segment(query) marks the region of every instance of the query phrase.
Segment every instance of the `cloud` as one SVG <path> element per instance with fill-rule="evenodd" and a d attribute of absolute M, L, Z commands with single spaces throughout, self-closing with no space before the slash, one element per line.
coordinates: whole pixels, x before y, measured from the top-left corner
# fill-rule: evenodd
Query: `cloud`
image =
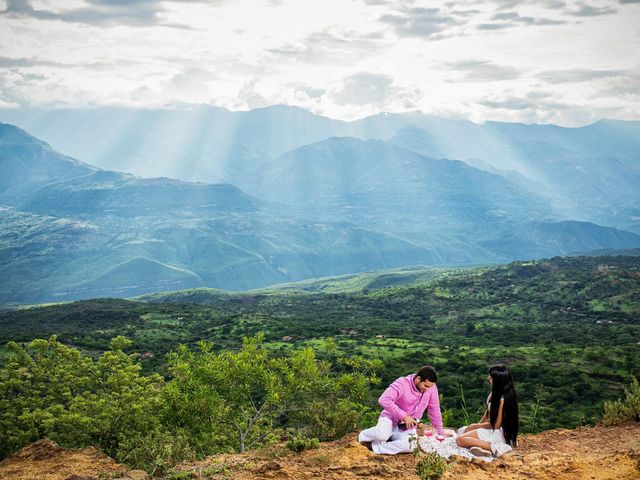
<path fill-rule="evenodd" d="M 482 60 L 465 60 L 456 62 L 448 62 L 444 64 L 449 69 L 460 72 L 460 76 L 456 79 L 459 81 L 474 81 L 487 82 L 507 80 L 520 78 L 523 73 L 519 70 L 510 66 L 496 64 L 490 61 Z"/>
<path fill-rule="evenodd" d="M 518 111 L 531 109 L 536 110 L 542 105 L 548 105 L 552 97 L 552 93 L 541 91 L 533 91 L 526 94 L 515 95 L 510 93 L 494 95 L 479 101 L 479 104 L 493 109 L 510 110 Z"/>
<path fill-rule="evenodd" d="M 332 97 L 335 102 L 341 105 L 351 104 L 356 105 L 364 105 L 384 102 L 390 93 L 390 89 L 394 79 L 389 75 L 367 72 L 360 72 L 343 79 L 343 85 L 341 89 L 333 93 Z"/>
<path fill-rule="evenodd" d="M 207 91 L 209 82 L 215 81 L 218 77 L 215 73 L 207 69 L 196 67 L 187 67 L 172 77 L 170 81 L 170 88 L 180 91 L 192 92 L 197 91 Z"/>
<path fill-rule="evenodd" d="M 565 7 L 568 1 L 562 0 L 493 0 L 497 7 L 503 9 L 507 9 L 515 7 L 534 6 L 540 8 L 548 9 L 556 11 Z"/>
<path fill-rule="evenodd" d="M 624 99 L 625 103 L 640 105 L 640 68 L 636 68 L 624 71 L 622 75 L 603 78 L 597 85 L 599 97 L 607 97 L 619 99 Z M 630 97 L 639 97 L 634 99 Z"/>
<path fill-rule="evenodd" d="M 531 102 L 525 99 L 517 98 L 512 98 L 505 100 L 487 100 L 478 102 L 482 105 L 487 106 L 491 108 L 497 109 L 516 110 L 525 110 L 531 108 L 532 105 Z"/>
<path fill-rule="evenodd" d="M 69 66 L 66 64 L 58 63 L 50 61 L 39 59 L 34 57 L 28 58 L 20 58 L 0 57 L 0 68 L 25 68 L 41 66 L 49 66 L 64 67 Z"/>
<path fill-rule="evenodd" d="M 272 102 L 260 93 L 257 88 L 259 79 L 254 78 L 243 85 L 239 90 L 236 97 L 237 99 L 237 106 L 251 109 L 265 107 L 271 105 Z"/>
<path fill-rule="evenodd" d="M 618 11 L 614 8 L 608 7 L 597 7 L 588 4 L 584 2 L 579 2 L 575 5 L 576 8 L 567 9 L 566 11 L 569 15 L 581 17 L 589 17 L 605 15 L 614 14 Z"/>
<path fill-rule="evenodd" d="M 304 94 L 308 99 L 312 100 L 316 100 L 321 98 L 327 91 L 326 89 L 312 86 L 299 82 L 294 82 L 287 84 L 296 92 L 300 92 Z"/>
<path fill-rule="evenodd" d="M 450 28 L 462 25 L 467 22 L 458 16 L 445 14 L 438 8 L 422 8 L 414 7 L 412 8 L 406 8 L 380 17 L 379 21 L 393 28 L 394 32 L 400 37 L 413 37 L 439 39 L 450 35 L 445 34 Z"/>
<path fill-rule="evenodd" d="M 566 1 L 562 0 L 493 0 L 492 2 L 488 2 L 485 0 L 478 0 L 476 1 L 469 1 L 468 4 L 473 4 L 482 5 L 493 4 L 498 10 L 511 9 L 515 7 L 534 6 L 538 8 L 543 8 L 556 11 L 566 7 Z M 460 3 L 456 1 L 445 3 L 445 6 L 454 7 Z"/>
<path fill-rule="evenodd" d="M 478 31 L 479 30 L 483 30 L 487 31 L 500 30 L 506 29 L 511 27 L 514 26 L 508 23 L 482 23 L 477 26 Z"/>
<path fill-rule="evenodd" d="M 550 123 L 575 126 L 590 123 L 599 118 L 605 118 L 604 110 L 596 105 L 576 104 L 558 92 L 542 91 L 536 89 L 528 92 L 515 92 L 511 90 L 503 92 L 496 92 L 478 100 L 477 105 L 483 111 L 483 116 L 500 121 L 534 123 Z"/>
<path fill-rule="evenodd" d="M 518 13 L 514 11 L 496 13 L 491 18 L 492 21 L 497 21 L 497 23 L 484 23 L 479 25 L 477 29 L 484 30 L 494 30 L 525 26 L 540 26 L 559 25 L 566 24 L 566 21 L 556 19 L 526 16 L 522 16 Z"/>
<path fill-rule="evenodd" d="M 419 101 L 422 97 L 422 91 L 415 87 L 403 87 L 395 84 L 392 76 L 386 74 L 362 71 L 343 78 L 341 85 L 330 90 L 325 96 L 336 104 L 346 106 L 370 107 L 374 106 L 387 109 L 394 109 L 398 107 L 405 109 L 416 109 Z"/>
<path fill-rule="evenodd" d="M 7 108 L 16 108 L 20 107 L 20 104 L 16 103 L 12 103 L 4 101 L 1 97 L 0 99 L 0 109 Z"/>
<path fill-rule="evenodd" d="M 579 69 L 569 69 L 567 70 L 552 70 L 544 71 L 536 75 L 536 77 L 553 84 L 570 83 L 578 83 L 587 82 L 599 79 L 623 76 L 628 71 L 622 70 L 601 70 Z"/>
<path fill-rule="evenodd" d="M 453 10 L 449 11 L 449 14 L 461 17 L 473 17 L 478 15 L 482 13 L 482 11 L 475 9 L 471 9 L 467 10 Z"/>
<path fill-rule="evenodd" d="M 112 71 L 115 69 L 135 65 L 142 65 L 146 63 L 145 61 L 139 61 L 127 59 L 113 59 L 88 62 L 69 63 L 47 60 L 36 57 L 24 58 L 26 57 L 4 57 L 0 56 L 0 68 L 15 69 L 25 69 L 37 67 L 48 67 L 60 69 L 79 68 L 84 68 L 93 71 Z"/>
<path fill-rule="evenodd" d="M 55 20 L 64 22 L 106 26 L 128 25 L 133 26 L 151 26 L 155 25 L 178 28 L 191 28 L 185 25 L 162 23 L 162 13 L 166 12 L 162 2 L 157 0 L 85 0 L 86 6 L 58 11 L 53 11 L 33 8 L 31 0 L 6 0 L 6 9 L 0 12 L 0 14 L 12 18 L 33 18 L 41 20 Z M 181 0 L 187 2 L 197 2 L 205 0 Z"/>
<path fill-rule="evenodd" d="M 333 63 L 352 64 L 354 56 L 358 57 L 379 51 L 388 47 L 380 32 L 359 33 L 333 28 L 329 28 L 308 34 L 302 41 L 295 43 L 288 43 L 265 49 L 270 54 L 276 58 L 282 58 L 311 63 Z"/>
<path fill-rule="evenodd" d="M 0 70 L 0 102 L 10 105 L 28 106 L 31 102 L 29 98 L 34 89 L 46 84 L 47 77 L 41 76 L 36 77 L 28 74 L 26 75 L 13 69 Z"/>

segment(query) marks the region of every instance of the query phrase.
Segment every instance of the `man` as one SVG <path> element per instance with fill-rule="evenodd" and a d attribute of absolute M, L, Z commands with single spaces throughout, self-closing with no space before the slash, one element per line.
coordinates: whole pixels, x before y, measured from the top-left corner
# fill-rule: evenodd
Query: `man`
<path fill-rule="evenodd" d="M 437 376 L 435 369 L 429 365 L 419 369 L 417 373 L 396 379 L 384 392 L 378 400 L 383 409 L 376 426 L 362 431 L 359 435 L 359 441 L 363 443 L 371 442 L 371 449 L 378 454 L 389 454 L 408 453 L 413 450 L 409 437 L 416 434 L 416 428 L 426 409 L 431 423 L 438 434 L 443 435 L 442 415 L 440 410 L 438 390 L 436 386 Z"/>

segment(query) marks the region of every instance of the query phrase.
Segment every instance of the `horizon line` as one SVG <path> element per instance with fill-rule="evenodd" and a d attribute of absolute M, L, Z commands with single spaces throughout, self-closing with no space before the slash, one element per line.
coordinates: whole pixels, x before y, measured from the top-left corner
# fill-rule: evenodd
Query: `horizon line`
<path fill-rule="evenodd" d="M 475 121 L 465 117 L 459 116 L 436 115 L 419 109 L 400 111 L 382 111 L 351 119 L 338 118 L 327 114 L 316 112 L 300 105 L 293 105 L 282 103 L 278 103 L 247 109 L 233 110 L 224 106 L 205 103 L 172 102 L 159 105 L 96 104 L 83 106 L 61 105 L 20 105 L 0 106 L 0 117 L 4 111 L 34 110 L 93 110 L 104 109 L 137 110 L 158 111 L 162 110 L 187 111 L 202 108 L 207 108 L 223 110 L 232 114 L 241 114 L 280 107 L 303 110 L 312 115 L 335 121 L 347 123 L 353 123 L 380 116 L 405 115 L 417 115 L 452 121 L 467 122 L 480 126 L 491 123 L 532 126 L 553 126 L 568 129 L 582 128 L 605 121 L 614 122 L 640 122 L 640 118 L 636 119 L 623 119 L 603 117 L 588 123 L 570 126 L 554 123 L 537 123 L 513 122 L 489 119 L 482 121 Z"/>

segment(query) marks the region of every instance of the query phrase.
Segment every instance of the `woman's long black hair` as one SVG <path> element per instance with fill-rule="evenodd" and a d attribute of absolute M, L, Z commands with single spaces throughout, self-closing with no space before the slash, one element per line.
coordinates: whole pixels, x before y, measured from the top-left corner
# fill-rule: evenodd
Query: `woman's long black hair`
<path fill-rule="evenodd" d="M 507 443 L 513 446 L 517 444 L 517 438 L 519 425 L 517 396 L 512 375 L 504 364 L 493 365 L 489 370 L 489 374 L 492 379 L 492 389 L 490 411 L 490 422 L 493 428 L 497 421 L 500 404 L 500 399 L 504 398 L 502 418 L 502 427 L 505 439 Z"/>

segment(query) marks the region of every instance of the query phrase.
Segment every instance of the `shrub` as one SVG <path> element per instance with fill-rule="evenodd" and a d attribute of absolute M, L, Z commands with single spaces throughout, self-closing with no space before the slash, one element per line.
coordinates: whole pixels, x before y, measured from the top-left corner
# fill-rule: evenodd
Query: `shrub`
<path fill-rule="evenodd" d="M 242 350 L 214 352 L 211 344 L 199 342 L 199 350 L 193 351 L 184 346 L 168 356 L 169 370 L 173 377 L 164 388 L 165 403 L 164 418 L 168 426 L 181 429 L 186 433 L 199 456 L 231 450 L 242 452 L 249 448 L 263 447 L 273 443 L 275 428 L 293 426 L 304 429 L 307 436 L 322 439 L 335 439 L 357 428 L 361 419 L 370 409 L 362 404 L 369 396 L 369 385 L 378 380 L 359 359 L 350 358 L 348 367 L 359 370 L 335 375 L 331 370 L 331 363 L 318 360 L 310 348 L 292 352 L 286 356 L 276 357 L 263 346 L 263 335 L 244 339 Z"/>
<path fill-rule="evenodd" d="M 605 402 L 604 407 L 604 411 L 603 424 L 608 425 L 618 425 L 630 420 L 640 421 L 640 384 L 635 377 L 630 386 L 624 388 L 625 398 L 618 400 Z"/>
<path fill-rule="evenodd" d="M 113 338 L 111 348 L 95 361 L 80 354 L 79 350 L 63 345 L 53 336 L 47 340 L 39 339 L 32 341 L 27 349 L 13 342 L 9 342 L 5 366 L 0 369 L 0 457 L 11 453 L 29 442 L 47 437 L 67 447 L 97 446 L 111 456 L 116 456 L 120 439 L 154 430 L 159 424 L 158 414 L 162 381 L 159 375 L 143 376 L 135 355 L 128 355 L 123 352 L 131 343 L 123 337 Z"/>
<path fill-rule="evenodd" d="M 188 440 L 184 435 L 173 435 L 166 432 L 157 431 L 144 435 L 135 435 L 125 439 L 120 444 L 117 457 L 132 467 L 144 470 L 152 475 L 162 475 L 171 467 L 183 461 L 194 459 L 195 455 L 189 445 Z"/>
<path fill-rule="evenodd" d="M 416 473 L 420 478 L 422 480 L 440 480 L 446 469 L 446 463 L 445 459 L 441 457 L 434 452 L 432 452 L 423 456 L 416 464 Z"/>
<path fill-rule="evenodd" d="M 339 438 L 364 426 L 369 426 L 376 423 L 379 412 L 365 405 L 345 399 L 334 400 L 330 398 L 308 400 L 301 410 L 302 415 L 296 418 L 295 424 L 303 427 L 309 436 L 316 437 L 323 441 L 327 441 Z"/>
<path fill-rule="evenodd" d="M 310 438 L 302 436 L 296 436 L 289 440 L 286 444 L 287 448 L 295 452 L 300 452 L 305 450 L 314 449 L 319 447 L 319 440 L 316 438 Z"/>

